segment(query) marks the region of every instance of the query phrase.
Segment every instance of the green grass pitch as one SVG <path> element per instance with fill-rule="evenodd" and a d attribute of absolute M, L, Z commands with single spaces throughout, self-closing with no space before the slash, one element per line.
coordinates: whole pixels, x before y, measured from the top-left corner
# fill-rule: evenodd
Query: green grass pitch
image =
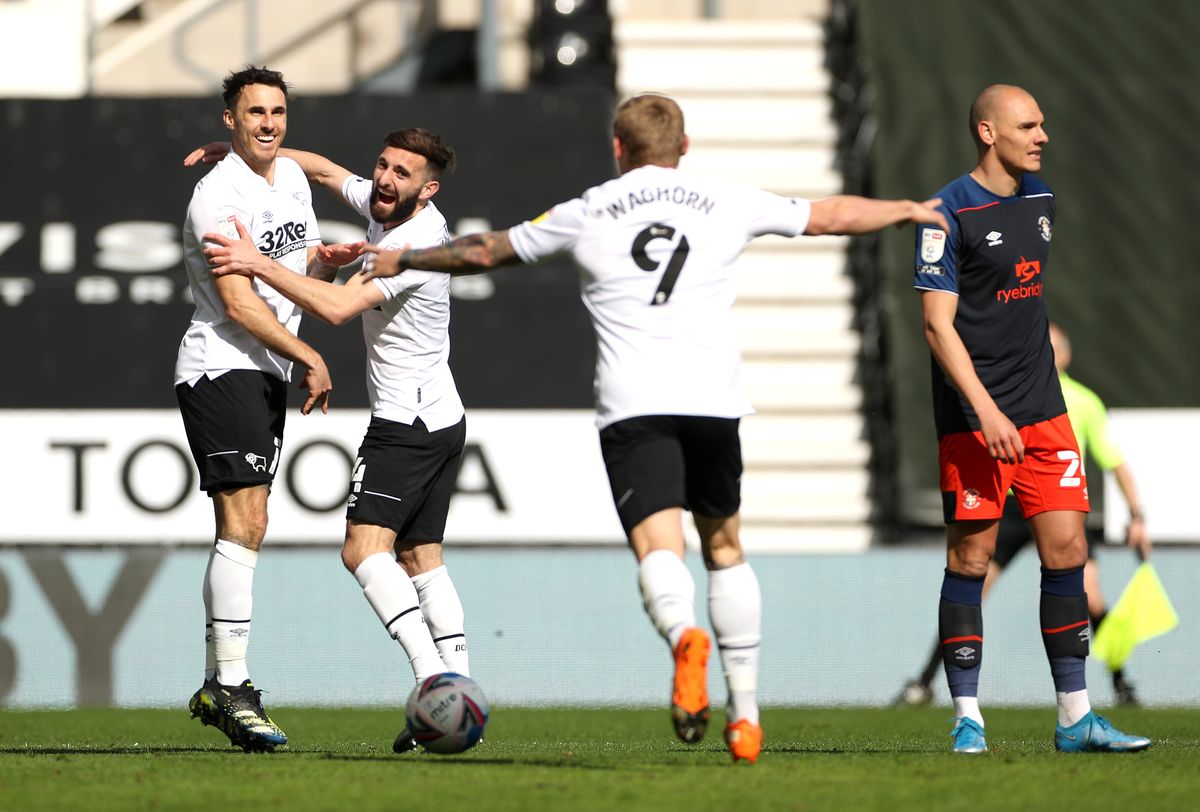
<path fill-rule="evenodd" d="M 460 756 L 391 753 L 391 742 L 402 721 L 398 712 L 375 709 L 279 708 L 271 713 L 291 738 L 291 746 L 274 754 L 244 754 L 229 747 L 221 733 L 189 719 L 184 710 L 0 711 L 0 810 L 19 812 L 42 810 L 352 810 L 584 811 L 819 810 L 1178 810 L 1200 805 L 1200 709 L 1116 709 L 1108 715 L 1118 727 L 1152 737 L 1156 744 L 1145 753 L 1066 755 L 1052 751 L 1053 708 L 987 710 L 989 754 L 967 757 L 949 753 L 949 709 L 765 709 L 766 747 L 757 765 L 732 765 L 722 743 L 722 718 L 717 712 L 704 743 L 690 747 L 675 741 L 666 710 L 494 708 L 484 744 Z"/>

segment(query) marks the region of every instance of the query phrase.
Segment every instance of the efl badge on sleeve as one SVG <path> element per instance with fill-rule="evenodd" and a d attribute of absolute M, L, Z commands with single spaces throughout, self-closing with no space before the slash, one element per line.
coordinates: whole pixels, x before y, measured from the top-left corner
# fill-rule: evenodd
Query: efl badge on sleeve
<path fill-rule="evenodd" d="M 946 233 L 940 229 L 932 228 L 925 228 L 922 233 L 921 244 L 921 258 L 924 263 L 934 263 L 943 258 L 946 238 Z"/>
<path fill-rule="evenodd" d="M 231 214 L 223 215 L 217 217 L 217 232 L 232 240 L 238 240 L 239 236 L 235 222 L 235 215 Z"/>

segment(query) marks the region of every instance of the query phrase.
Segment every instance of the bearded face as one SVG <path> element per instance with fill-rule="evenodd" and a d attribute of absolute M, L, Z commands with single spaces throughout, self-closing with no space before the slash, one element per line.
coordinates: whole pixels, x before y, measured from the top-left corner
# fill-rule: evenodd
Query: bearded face
<path fill-rule="evenodd" d="M 375 182 L 372 189 L 370 210 L 372 219 L 377 223 L 384 224 L 395 222 L 401 222 L 411 217 L 415 210 L 419 199 L 420 190 L 413 191 L 402 198 L 380 189 L 379 185 Z"/>
<path fill-rule="evenodd" d="M 424 194 L 426 199 L 436 192 L 438 181 L 429 176 L 428 162 L 424 156 L 388 145 L 378 157 L 373 175 L 370 210 L 373 221 L 386 225 L 395 225 L 408 219 L 416 212 Z"/>

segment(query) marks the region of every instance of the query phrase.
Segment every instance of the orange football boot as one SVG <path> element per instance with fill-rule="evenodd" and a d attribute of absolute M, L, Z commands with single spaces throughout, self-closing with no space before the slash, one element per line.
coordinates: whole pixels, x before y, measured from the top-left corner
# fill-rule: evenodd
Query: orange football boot
<path fill-rule="evenodd" d="M 672 713 L 674 726 L 678 737 L 685 743 L 692 744 L 699 742 L 704 737 L 710 716 L 709 701 L 707 690 L 707 663 L 711 645 L 708 635 L 702 628 L 692 627 L 685 631 L 674 649 L 675 668 L 672 699 Z"/>
<path fill-rule="evenodd" d="M 761 726 L 743 719 L 726 726 L 724 735 L 735 764 L 743 759 L 751 764 L 755 763 L 761 751 L 763 732 Z"/>

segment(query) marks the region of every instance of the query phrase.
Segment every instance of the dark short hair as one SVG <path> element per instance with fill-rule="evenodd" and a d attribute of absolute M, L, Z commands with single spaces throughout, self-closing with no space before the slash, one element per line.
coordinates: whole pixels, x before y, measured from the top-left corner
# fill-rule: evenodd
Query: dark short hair
<path fill-rule="evenodd" d="M 420 128 L 408 128 L 389 133 L 384 140 L 386 146 L 402 149 L 425 157 L 428 163 L 430 176 L 437 179 L 443 171 L 452 171 L 456 162 L 456 156 L 454 150 L 444 143 L 438 134 Z"/>
<path fill-rule="evenodd" d="M 288 95 L 289 86 L 283 77 L 282 73 L 263 67 L 249 65 L 241 70 L 228 74 L 223 81 L 223 97 L 226 107 L 232 110 L 243 88 L 249 85 L 258 84 L 276 87 L 282 91 L 286 99 Z"/>

